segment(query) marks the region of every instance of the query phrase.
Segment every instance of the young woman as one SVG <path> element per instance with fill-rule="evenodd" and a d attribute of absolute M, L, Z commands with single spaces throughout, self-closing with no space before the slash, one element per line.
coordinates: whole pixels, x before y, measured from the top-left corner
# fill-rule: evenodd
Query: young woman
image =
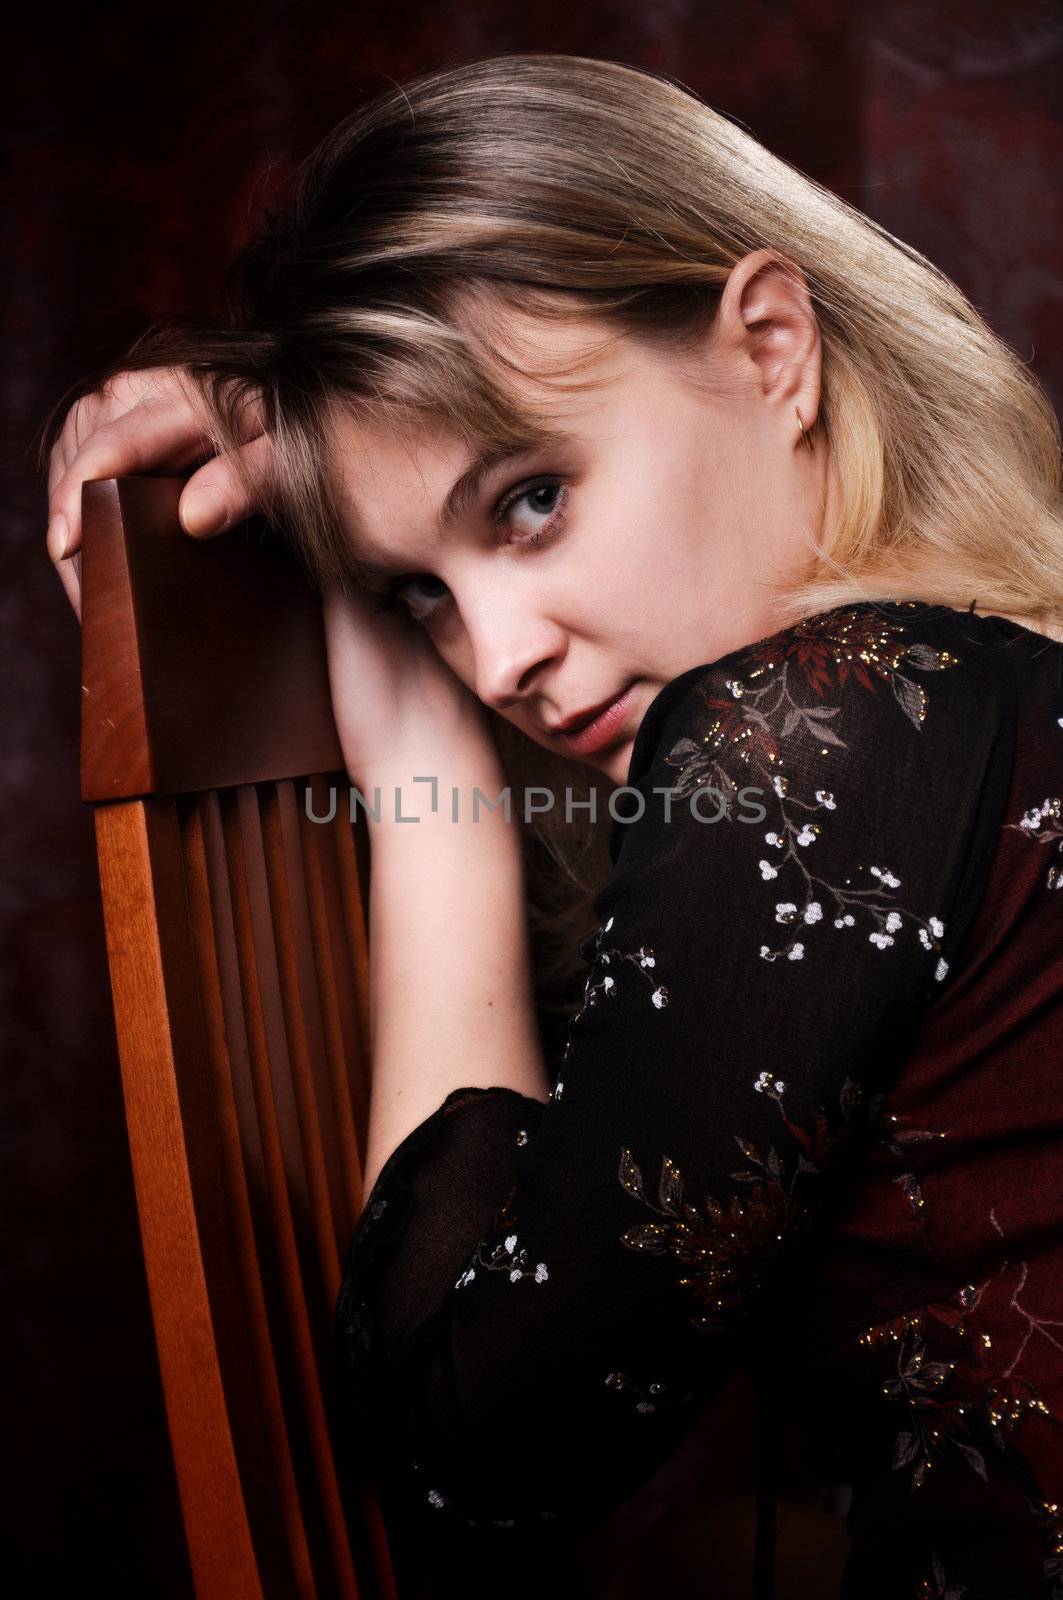
<path fill-rule="evenodd" d="M 49 547 L 76 607 L 80 484 L 87 478 L 195 466 L 180 503 L 187 532 L 212 535 L 257 508 L 286 530 L 324 594 L 333 700 L 350 776 L 370 802 L 373 1070 L 365 1196 L 337 1311 L 345 1423 L 416 1540 L 469 1591 L 515 1594 L 541 1555 L 590 1529 L 666 1460 L 737 1360 L 799 1397 L 837 1479 L 853 1485 L 848 1596 L 1045 1596 L 1062 1592 L 1063 1374 L 1061 1043 L 1063 1036 L 1063 562 L 1058 423 L 1030 373 L 932 264 L 673 83 L 612 61 L 535 54 L 482 59 L 420 77 L 360 108 L 323 142 L 237 264 L 220 324 L 152 329 L 112 371 L 96 375 L 52 434 Z M 552 999 L 568 1025 L 554 1045 L 544 1021 Z"/>

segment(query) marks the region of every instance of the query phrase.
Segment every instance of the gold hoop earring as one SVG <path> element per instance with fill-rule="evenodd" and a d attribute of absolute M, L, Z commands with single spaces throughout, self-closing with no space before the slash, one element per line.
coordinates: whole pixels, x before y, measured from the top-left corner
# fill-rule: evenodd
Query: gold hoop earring
<path fill-rule="evenodd" d="M 814 444 L 810 430 L 806 430 L 799 408 L 795 406 L 795 410 L 798 420 L 802 438 L 808 447 L 810 453 L 814 453 Z"/>

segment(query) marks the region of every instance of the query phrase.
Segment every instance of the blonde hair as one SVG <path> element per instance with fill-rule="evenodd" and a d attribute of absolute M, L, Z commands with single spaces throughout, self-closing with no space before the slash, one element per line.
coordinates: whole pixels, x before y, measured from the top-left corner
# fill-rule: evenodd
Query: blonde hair
<path fill-rule="evenodd" d="M 821 333 L 822 383 L 816 437 L 828 446 L 839 494 L 820 538 L 808 531 L 808 563 L 773 601 L 782 625 L 854 600 L 896 595 L 1026 617 L 1049 632 L 1063 615 L 1063 551 L 1059 422 L 1036 379 L 948 277 L 917 251 L 768 150 L 731 120 L 664 76 L 607 60 L 540 52 L 483 57 L 417 76 L 363 104 L 326 137 L 300 168 L 290 204 L 264 213 L 257 235 L 232 264 L 220 320 L 155 325 L 103 374 L 156 365 L 187 367 L 216 450 L 239 451 L 241 411 L 249 396 L 260 396 L 279 468 L 264 504 L 261 485 L 247 487 L 320 585 L 357 575 L 324 458 L 335 408 L 397 426 L 431 415 L 480 451 L 543 438 L 544 416 L 519 403 L 505 377 L 519 368 L 493 336 L 509 310 L 546 318 L 597 317 L 605 330 L 680 352 L 712 322 L 729 271 L 747 253 L 766 247 L 803 274 Z M 590 898 L 608 873 L 604 825 L 568 823 L 547 811 L 527 831 L 529 902 L 539 978 L 573 1004 L 577 937 L 591 927 Z M 600 783 L 585 767 L 542 751 L 496 715 L 499 749 L 512 778 L 587 794 Z"/>

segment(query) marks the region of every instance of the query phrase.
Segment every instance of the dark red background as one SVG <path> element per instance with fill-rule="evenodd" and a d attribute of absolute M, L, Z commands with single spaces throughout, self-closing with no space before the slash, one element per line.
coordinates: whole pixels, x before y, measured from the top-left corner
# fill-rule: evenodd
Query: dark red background
<path fill-rule="evenodd" d="M 771 149 L 856 204 L 946 269 L 1045 384 L 1058 406 L 1063 396 L 1063 212 L 1059 176 L 1063 145 L 1063 14 L 1057 2 L 976 5 L 888 0 L 872 8 L 840 0 L 738 4 L 707 0 L 504 0 L 456 7 L 406 0 L 351 5 L 265 0 L 255 6 L 88 5 L 73 17 L 41 4 L 9 41 L 3 116 L 11 205 L 5 222 L 4 529 L 0 912 L 4 938 L 0 1125 L 4 1144 L 3 1360 L 6 1396 L 3 1584 L 7 1593 L 39 1597 L 93 1583 L 112 1597 L 190 1595 L 168 1451 L 128 1162 L 89 812 L 78 789 L 79 632 L 45 551 L 46 497 L 31 445 L 46 411 L 84 368 L 122 348 L 153 316 L 175 308 L 206 310 L 252 203 L 269 195 L 303 153 L 363 97 L 417 70 L 486 53 L 530 49 L 610 57 L 666 73 L 743 123 Z"/>

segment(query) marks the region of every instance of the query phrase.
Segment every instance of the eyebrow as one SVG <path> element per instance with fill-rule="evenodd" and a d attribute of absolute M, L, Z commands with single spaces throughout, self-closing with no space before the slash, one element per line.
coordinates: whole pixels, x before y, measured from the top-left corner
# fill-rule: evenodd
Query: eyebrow
<path fill-rule="evenodd" d="M 482 486 L 485 479 L 498 468 L 516 461 L 560 440 L 562 435 L 530 438 L 509 447 L 485 449 L 461 472 L 447 493 L 437 515 L 437 527 L 443 533 L 459 519 Z M 357 581 L 371 587 L 374 582 L 382 583 L 395 574 L 396 567 L 375 563 L 352 553 L 349 559 L 350 571 Z"/>
<path fill-rule="evenodd" d="M 447 530 L 459 519 L 481 487 L 485 478 L 500 467 L 528 455 L 543 446 L 541 440 L 527 440 L 519 444 L 504 448 L 489 449 L 481 452 L 457 478 L 445 498 L 437 519 L 440 530 Z"/>

